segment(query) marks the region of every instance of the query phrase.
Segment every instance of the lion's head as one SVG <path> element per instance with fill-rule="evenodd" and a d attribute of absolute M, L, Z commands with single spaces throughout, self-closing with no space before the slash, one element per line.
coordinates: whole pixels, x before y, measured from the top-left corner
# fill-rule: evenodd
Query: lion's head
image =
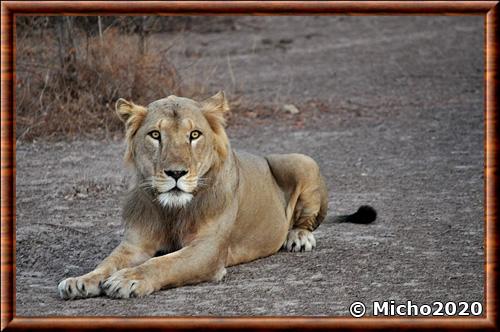
<path fill-rule="evenodd" d="M 181 207 L 187 205 L 199 191 L 210 184 L 210 176 L 211 170 L 216 169 L 223 163 L 227 156 L 229 148 L 229 143 L 224 130 L 224 113 L 228 112 L 229 107 L 222 91 L 200 103 L 190 99 L 175 96 L 171 96 L 153 102 L 146 107 L 136 105 L 123 99 L 119 99 L 116 103 L 116 111 L 121 120 L 125 123 L 127 147 L 125 160 L 132 163 L 135 168 L 140 186 L 151 188 L 159 203 L 165 207 Z"/>

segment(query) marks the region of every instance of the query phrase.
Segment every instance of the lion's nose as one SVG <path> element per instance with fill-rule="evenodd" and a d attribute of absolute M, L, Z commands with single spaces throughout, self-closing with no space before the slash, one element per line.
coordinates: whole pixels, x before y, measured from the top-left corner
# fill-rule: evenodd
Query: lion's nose
<path fill-rule="evenodd" d="M 164 171 L 166 175 L 171 177 L 177 180 L 181 177 L 188 173 L 188 171 L 184 170 L 166 170 Z"/>

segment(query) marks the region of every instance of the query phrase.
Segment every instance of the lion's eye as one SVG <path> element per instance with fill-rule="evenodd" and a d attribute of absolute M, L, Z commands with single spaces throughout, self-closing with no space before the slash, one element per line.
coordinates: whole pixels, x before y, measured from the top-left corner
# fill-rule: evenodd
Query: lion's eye
<path fill-rule="evenodd" d="M 194 140 L 198 139 L 201 135 L 201 132 L 197 130 L 195 130 L 190 133 L 190 140 Z"/>
<path fill-rule="evenodd" d="M 153 131 L 151 131 L 148 135 L 152 137 L 154 139 L 159 140 L 160 138 L 160 132 L 155 130 Z"/>

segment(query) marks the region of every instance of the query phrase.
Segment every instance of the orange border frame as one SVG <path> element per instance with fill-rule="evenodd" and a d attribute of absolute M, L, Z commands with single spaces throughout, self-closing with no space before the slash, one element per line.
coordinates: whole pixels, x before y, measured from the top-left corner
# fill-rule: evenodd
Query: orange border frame
<path fill-rule="evenodd" d="M 499 329 L 496 298 L 497 260 L 498 249 L 497 232 L 497 166 L 498 154 L 496 133 L 498 129 L 496 116 L 498 88 L 497 84 L 498 50 L 498 1 L 320 1 L 177 1 L 171 2 L 149 1 L 115 1 L 111 2 L 99 1 L 92 2 L 74 1 L 32 2 L 6 1 L 1 3 L 1 203 L 1 330 L 29 330 L 37 328 L 49 330 L 128 329 L 194 329 L 201 328 L 224 329 L 230 328 L 277 329 L 293 328 L 298 329 L 316 329 L 339 328 L 347 329 L 394 328 L 417 329 L 439 328 L 444 329 L 486 329 L 495 330 Z M 16 174 L 15 153 L 15 142 L 14 79 L 15 75 L 14 50 L 14 15 L 42 15 L 46 14 L 67 15 L 110 15 L 114 14 L 145 15 L 300 15 L 379 15 L 383 14 L 416 15 L 481 15 L 485 17 L 485 137 L 484 147 L 485 157 L 485 269 L 486 273 L 485 292 L 486 316 L 471 318 L 367 318 L 361 319 L 342 317 L 200 317 L 147 318 L 143 317 L 95 317 L 33 318 L 15 316 L 15 178 Z"/>

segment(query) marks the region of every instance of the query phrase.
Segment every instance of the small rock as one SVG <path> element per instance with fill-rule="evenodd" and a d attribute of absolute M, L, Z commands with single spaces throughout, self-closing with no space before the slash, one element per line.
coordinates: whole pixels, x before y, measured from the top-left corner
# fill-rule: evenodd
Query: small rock
<path fill-rule="evenodd" d="M 283 38 L 284 39 L 280 39 L 279 42 L 281 44 L 291 44 L 293 41 L 293 39 Z"/>
<path fill-rule="evenodd" d="M 320 273 L 318 273 L 314 275 L 311 278 L 312 281 L 320 281 L 324 280 L 324 278 L 322 274 Z"/>
<path fill-rule="evenodd" d="M 291 114 L 298 114 L 299 112 L 298 108 L 295 105 L 291 104 L 285 104 L 283 107 L 283 109 Z"/>
<path fill-rule="evenodd" d="M 250 112 L 246 112 L 246 116 L 253 119 L 256 118 L 257 118 L 258 114 L 256 112 L 248 111 Z"/>

